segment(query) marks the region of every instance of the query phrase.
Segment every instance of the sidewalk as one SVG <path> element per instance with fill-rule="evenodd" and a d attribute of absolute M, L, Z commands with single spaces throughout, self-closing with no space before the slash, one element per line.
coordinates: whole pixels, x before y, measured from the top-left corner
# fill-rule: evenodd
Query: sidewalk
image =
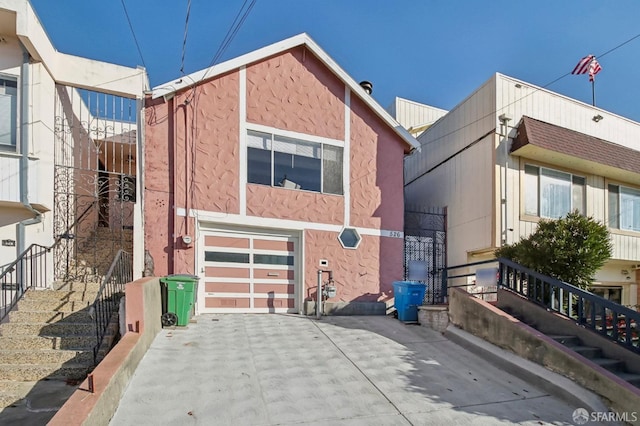
<path fill-rule="evenodd" d="M 572 424 L 572 413 L 576 408 L 503 371 L 432 330 L 414 325 L 407 325 L 388 317 L 324 317 L 320 322 L 300 315 L 203 315 L 186 328 L 164 329 L 157 337 L 137 369 L 112 421 L 111 425 L 167 425 L 171 424 L 220 425 L 265 425 L 288 424 L 321 425 L 440 425 L 464 424 L 485 425 L 508 424 Z"/>

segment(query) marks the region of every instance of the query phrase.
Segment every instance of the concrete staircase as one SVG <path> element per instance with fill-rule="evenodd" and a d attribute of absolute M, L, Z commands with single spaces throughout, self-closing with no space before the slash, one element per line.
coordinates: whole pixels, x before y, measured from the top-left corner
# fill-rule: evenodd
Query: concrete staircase
<path fill-rule="evenodd" d="M 76 385 L 85 378 L 94 366 L 93 352 L 96 342 L 96 332 L 94 323 L 88 312 L 89 305 L 94 301 L 99 287 L 99 283 L 63 283 L 55 290 L 28 290 L 4 323 L 0 325 L 0 408 L 9 407 L 17 407 L 24 404 L 36 386 L 42 388 L 43 383 L 55 381 L 62 382 L 75 389 Z M 101 348 L 102 356 L 107 351 Z M 60 383 L 52 385 L 60 388 Z"/>
<path fill-rule="evenodd" d="M 579 337 L 574 335 L 560 335 L 550 334 L 541 328 L 534 317 L 526 317 L 515 312 L 504 305 L 501 309 L 513 317 L 545 334 L 549 337 L 564 345 L 568 348 L 611 372 L 636 387 L 640 388 L 640 374 L 633 373 L 628 371 L 624 361 L 616 359 L 604 357 L 602 348 L 583 344 Z"/>
<path fill-rule="evenodd" d="M 585 346 L 577 336 L 569 335 L 550 335 L 548 336 L 598 365 L 610 371 L 614 374 L 636 387 L 640 388 L 640 374 L 628 372 L 624 362 L 620 360 L 605 357 L 602 353 L 602 349 L 594 346 Z"/>

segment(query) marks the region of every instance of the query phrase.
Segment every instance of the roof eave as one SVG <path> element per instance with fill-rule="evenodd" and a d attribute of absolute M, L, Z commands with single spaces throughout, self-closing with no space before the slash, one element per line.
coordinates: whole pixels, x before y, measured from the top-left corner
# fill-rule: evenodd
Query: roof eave
<path fill-rule="evenodd" d="M 362 100 L 409 146 L 409 151 L 420 148 L 420 143 L 384 109 L 315 42 L 305 32 L 297 35 L 213 66 L 187 75 L 177 80 L 160 85 L 154 88 L 152 94 L 152 100 L 163 96 L 167 97 L 174 93 L 186 88 L 199 84 L 206 79 L 210 79 L 239 68 L 298 46 L 304 45 L 313 53 Z"/>

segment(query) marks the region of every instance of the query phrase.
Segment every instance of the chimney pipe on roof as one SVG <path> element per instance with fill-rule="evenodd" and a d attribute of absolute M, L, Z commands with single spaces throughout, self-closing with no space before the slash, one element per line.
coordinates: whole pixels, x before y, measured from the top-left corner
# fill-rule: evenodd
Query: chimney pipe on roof
<path fill-rule="evenodd" d="M 368 93 L 366 94 L 370 94 L 372 93 L 373 85 L 371 82 L 367 81 L 362 81 L 358 84 Z"/>

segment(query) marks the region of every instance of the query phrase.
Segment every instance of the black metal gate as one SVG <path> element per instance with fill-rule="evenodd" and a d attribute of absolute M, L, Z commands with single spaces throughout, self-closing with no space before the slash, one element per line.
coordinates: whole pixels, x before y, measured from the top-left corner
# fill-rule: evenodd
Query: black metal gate
<path fill-rule="evenodd" d="M 136 200 L 136 171 L 137 105 L 136 100 L 57 84 L 55 97 L 54 198 L 53 227 L 56 243 L 54 247 L 54 279 L 68 281 L 100 281 L 119 250 L 132 251 L 134 204 Z"/>
<path fill-rule="evenodd" d="M 414 207 L 406 207 L 405 213 L 404 246 L 404 265 L 405 279 L 409 279 L 409 265 L 411 261 L 419 261 L 426 265 L 427 273 L 427 279 L 422 281 L 427 287 L 423 303 L 428 305 L 446 303 L 447 294 L 446 283 L 443 289 L 442 271 L 446 266 L 446 211 L 441 209 Z"/>

